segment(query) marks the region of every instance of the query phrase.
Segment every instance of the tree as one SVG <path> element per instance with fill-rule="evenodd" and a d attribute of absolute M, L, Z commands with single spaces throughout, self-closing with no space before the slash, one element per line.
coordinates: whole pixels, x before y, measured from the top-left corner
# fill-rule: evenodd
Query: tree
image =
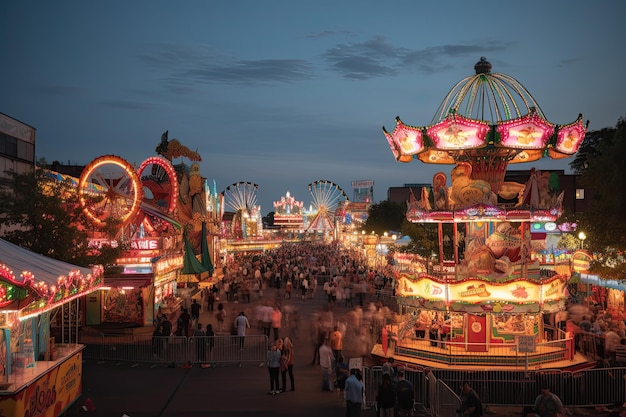
<path fill-rule="evenodd" d="M 263 225 L 266 226 L 273 227 L 274 225 L 274 219 L 275 213 L 274 211 L 270 211 L 266 216 L 262 218 Z"/>
<path fill-rule="evenodd" d="M 430 258 L 433 253 L 438 253 L 438 238 L 437 225 L 433 223 L 413 223 L 405 219 L 404 220 L 401 229 L 402 234 L 410 237 L 411 241 L 400 251 L 417 254 L 426 258 Z"/>
<path fill-rule="evenodd" d="M 591 132 L 587 135 L 593 138 L 600 137 L 594 145 L 596 149 L 592 152 L 586 154 L 586 162 L 582 167 L 581 182 L 591 195 L 589 203 L 584 213 L 580 215 L 578 226 L 586 234 L 585 247 L 596 254 L 599 258 L 591 264 L 591 271 L 605 278 L 626 279 L 626 264 L 624 258 L 624 254 L 626 250 L 626 221 L 624 217 L 624 209 L 626 205 L 626 188 L 624 184 L 626 177 L 626 119 L 620 117 L 612 136 L 603 136 L 609 134 L 611 130 L 603 128 L 602 133 Z"/>
<path fill-rule="evenodd" d="M 0 217 L 3 223 L 4 239 L 37 253 L 56 259 L 80 266 L 87 267 L 94 264 L 108 265 L 114 263 L 124 249 L 124 245 L 119 244 L 115 247 L 105 245 L 99 248 L 90 248 L 88 244 L 90 223 L 81 206 L 76 188 L 69 180 L 61 181 L 52 177 L 49 171 L 42 169 L 37 169 L 32 172 L 24 174 L 11 173 L 12 183 L 10 188 L 0 190 Z M 110 232 L 116 228 L 116 224 L 110 223 L 104 233 Z"/>
<path fill-rule="evenodd" d="M 395 231 L 399 230 L 405 218 L 406 208 L 404 205 L 395 202 L 385 201 L 381 201 L 381 202 L 371 205 L 368 211 L 368 217 L 363 227 L 367 234 L 373 232 L 380 235 L 387 231 Z"/>
<path fill-rule="evenodd" d="M 612 127 L 610 128 L 606 128 L 596 131 L 589 131 L 585 136 L 584 140 L 574 158 L 569 164 L 570 167 L 574 173 L 581 174 L 588 166 L 590 160 L 600 157 L 602 157 L 600 147 L 601 143 L 610 143 L 616 131 L 616 129 Z"/>

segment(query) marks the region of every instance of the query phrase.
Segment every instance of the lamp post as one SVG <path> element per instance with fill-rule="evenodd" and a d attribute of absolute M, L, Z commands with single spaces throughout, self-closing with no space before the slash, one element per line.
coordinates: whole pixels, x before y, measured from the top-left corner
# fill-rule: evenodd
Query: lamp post
<path fill-rule="evenodd" d="M 582 231 L 580 233 L 579 231 L 578 238 L 580 239 L 581 245 L 581 249 L 584 249 L 584 242 L 586 238 L 586 234 Z"/>

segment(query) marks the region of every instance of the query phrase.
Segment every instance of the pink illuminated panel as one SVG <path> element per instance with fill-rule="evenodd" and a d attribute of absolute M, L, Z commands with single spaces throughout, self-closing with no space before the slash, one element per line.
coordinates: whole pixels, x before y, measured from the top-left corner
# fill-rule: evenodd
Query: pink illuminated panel
<path fill-rule="evenodd" d="M 585 136 L 585 129 L 581 118 L 578 121 L 571 125 L 561 127 L 558 133 L 557 138 L 556 149 L 560 152 L 567 154 L 573 154 L 577 151 Z"/>
<path fill-rule="evenodd" d="M 406 125 L 400 122 L 398 122 L 392 134 L 393 140 L 396 145 L 397 151 L 402 155 L 414 155 L 424 150 L 423 137 L 421 130 Z"/>
<path fill-rule="evenodd" d="M 400 155 L 396 147 L 396 145 L 390 133 L 384 132 L 384 134 L 389 144 L 391 150 L 396 160 L 398 160 Z"/>
<path fill-rule="evenodd" d="M 501 137 L 500 144 L 502 146 L 519 149 L 542 149 L 546 146 L 547 142 L 554 131 L 554 126 L 541 118 L 536 113 L 532 113 L 524 117 L 499 124 L 497 130 Z"/>
<path fill-rule="evenodd" d="M 471 120 L 459 115 L 454 115 L 426 129 L 428 134 L 435 144 L 435 148 L 444 150 L 465 149 L 478 148 L 485 145 L 486 136 L 490 128 L 487 123 Z"/>

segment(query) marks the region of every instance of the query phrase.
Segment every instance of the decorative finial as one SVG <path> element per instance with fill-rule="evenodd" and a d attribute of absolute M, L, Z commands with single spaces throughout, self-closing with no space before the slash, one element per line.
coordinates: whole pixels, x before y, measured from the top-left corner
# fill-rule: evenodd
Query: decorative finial
<path fill-rule="evenodd" d="M 491 72 L 492 65 L 491 63 L 487 61 L 485 57 L 481 57 L 479 62 L 475 64 L 474 68 L 476 72 L 476 74 L 486 74 Z"/>

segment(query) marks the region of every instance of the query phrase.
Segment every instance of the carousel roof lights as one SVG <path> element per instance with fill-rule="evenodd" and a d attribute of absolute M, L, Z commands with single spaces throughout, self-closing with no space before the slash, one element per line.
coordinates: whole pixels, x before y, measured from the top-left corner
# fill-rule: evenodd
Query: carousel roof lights
<path fill-rule="evenodd" d="M 491 72 L 491 65 L 483 56 L 474 68 L 476 73 L 461 80 L 447 94 L 428 126 L 414 126 L 406 124 L 397 116 L 394 130 L 390 133 L 383 127 L 384 134 L 396 159 L 400 162 L 409 162 L 414 158 L 426 163 L 453 164 L 465 160 L 476 166 L 486 161 L 493 166 L 486 168 L 504 172 L 508 163 L 531 162 L 546 156 L 555 159 L 568 157 L 576 153 L 585 135 L 586 127 L 580 114 L 574 122 L 564 125 L 556 125 L 548 121 L 538 103 L 523 85 L 508 75 Z"/>

